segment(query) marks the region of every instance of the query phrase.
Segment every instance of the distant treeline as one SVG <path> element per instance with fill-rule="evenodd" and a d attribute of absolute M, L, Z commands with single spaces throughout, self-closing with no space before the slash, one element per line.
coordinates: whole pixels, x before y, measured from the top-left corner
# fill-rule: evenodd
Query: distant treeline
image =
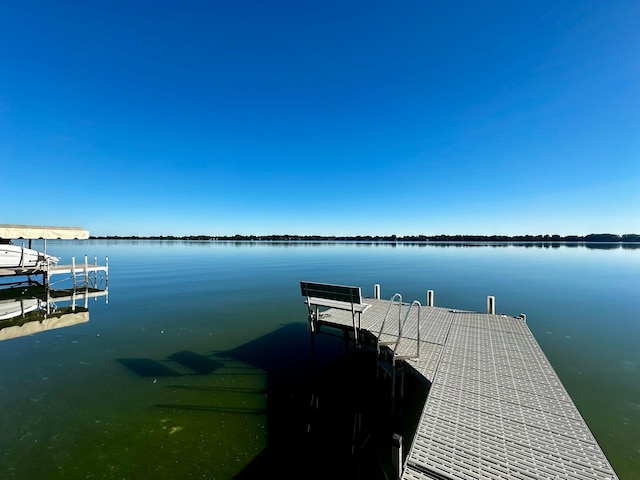
<path fill-rule="evenodd" d="M 243 235 L 223 236 L 201 235 L 177 236 L 92 236 L 93 239 L 121 240 L 177 240 L 210 241 L 248 241 L 293 242 L 297 241 L 308 242 L 332 241 L 339 242 L 474 242 L 530 242 L 539 243 L 544 242 L 559 243 L 563 242 L 602 243 L 640 242 L 640 234 L 590 234 L 585 236 L 571 235 L 567 236 L 553 235 L 519 235 L 515 236 L 495 235 L 490 236 L 476 235 L 421 235 L 399 236 L 394 235 L 386 236 L 331 236 L 309 235 L 290 235 Z"/>

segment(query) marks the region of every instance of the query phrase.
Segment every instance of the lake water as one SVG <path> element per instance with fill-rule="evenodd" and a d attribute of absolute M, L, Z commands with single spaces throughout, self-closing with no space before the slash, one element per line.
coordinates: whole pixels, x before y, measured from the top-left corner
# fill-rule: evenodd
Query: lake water
<path fill-rule="evenodd" d="M 591 248 L 575 246 L 345 244 L 341 243 L 290 244 L 138 241 L 47 242 L 47 251 L 69 264 L 72 256 L 109 257 L 108 302 L 105 297 L 89 301 L 89 321 L 0 342 L 0 479 L 149 478 L 250 478 L 267 473 L 308 478 L 314 474 L 287 475 L 287 469 L 303 459 L 312 473 L 384 478 L 387 426 L 374 425 L 376 415 L 385 417 L 384 401 L 364 359 L 344 357 L 340 338 L 321 339 L 311 357 L 305 306 L 298 287 L 301 280 L 362 286 L 364 296 L 372 296 L 374 283 L 380 284 L 384 299 L 399 291 L 405 300 L 425 300 L 426 290 L 435 290 L 435 305 L 485 312 L 487 295 L 495 295 L 497 311 L 514 316 L 525 312 L 529 326 L 621 479 L 640 479 L 640 250 L 632 245 Z M 425 391 L 409 382 L 403 419 L 391 427 L 411 435 L 411 424 Z M 364 414 L 366 433 L 357 466 L 346 464 L 355 414 Z M 317 410 L 309 407 L 312 392 L 323 392 L 327 403 Z M 310 359 L 316 361 L 312 376 Z"/>

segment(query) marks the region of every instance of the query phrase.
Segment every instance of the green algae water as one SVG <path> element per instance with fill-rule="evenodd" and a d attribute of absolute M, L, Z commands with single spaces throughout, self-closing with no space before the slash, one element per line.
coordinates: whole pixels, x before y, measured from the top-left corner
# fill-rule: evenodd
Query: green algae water
<path fill-rule="evenodd" d="M 383 478 L 388 465 L 386 436 L 384 411 L 375 382 L 362 358 L 345 364 L 341 339 L 319 339 L 312 357 L 306 324 L 306 309 L 299 291 L 299 280 L 360 285 L 365 296 L 373 296 L 373 284 L 380 284 L 384 299 L 399 291 L 404 299 L 425 301 L 426 290 L 435 290 L 435 305 L 478 311 L 486 310 L 486 296 L 495 295 L 498 312 L 511 315 L 526 314 L 528 324 L 621 479 L 640 479 L 640 250 L 632 245 L 610 247 L 429 244 L 256 243 L 87 241 L 83 242 L 48 242 L 47 251 L 69 264 L 72 256 L 109 257 L 108 297 L 88 301 L 88 321 L 29 335 L 0 341 L 0 479 L 86 479 L 254 478 L 271 472 L 281 478 L 347 474 L 352 478 Z M 362 415 L 371 435 L 361 440 L 369 448 L 362 463 L 352 462 L 354 411 Z M 418 385 L 410 386 L 404 426 L 410 434 L 412 420 L 425 394 Z M 317 410 L 309 408 L 311 393 L 339 391 Z M 307 470 L 302 474 L 289 472 L 301 463 Z"/>

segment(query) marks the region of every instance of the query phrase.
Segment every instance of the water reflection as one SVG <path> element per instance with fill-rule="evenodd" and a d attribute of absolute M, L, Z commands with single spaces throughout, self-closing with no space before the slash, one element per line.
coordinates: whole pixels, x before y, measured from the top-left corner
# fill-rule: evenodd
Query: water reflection
<path fill-rule="evenodd" d="M 0 290 L 0 340 L 5 340 L 32 335 L 45 331 L 81 324 L 89 321 L 89 299 L 103 297 L 108 303 L 108 290 L 95 289 L 84 286 L 80 288 L 62 289 L 55 290 L 41 285 L 34 285 L 26 287 L 12 288 Z"/>

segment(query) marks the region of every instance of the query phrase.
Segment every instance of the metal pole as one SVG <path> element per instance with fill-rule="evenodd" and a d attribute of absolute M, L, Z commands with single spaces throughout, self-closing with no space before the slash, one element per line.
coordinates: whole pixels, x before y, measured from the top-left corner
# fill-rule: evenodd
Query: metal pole
<path fill-rule="evenodd" d="M 395 480 L 400 479 L 402 475 L 403 454 L 402 449 L 402 436 L 399 434 L 394 434 L 392 437 L 392 456 L 393 478 Z"/>
<path fill-rule="evenodd" d="M 374 297 L 375 299 L 379 299 L 381 298 L 380 293 L 380 284 L 375 284 L 374 287 Z"/>
<path fill-rule="evenodd" d="M 51 305 L 50 290 L 48 286 L 47 285 L 46 292 L 46 311 L 47 317 L 51 312 Z"/>
<path fill-rule="evenodd" d="M 495 297 L 493 296 L 488 296 L 487 299 L 487 313 L 490 314 L 495 314 Z"/>
<path fill-rule="evenodd" d="M 432 290 L 428 290 L 427 293 L 427 306 L 433 307 L 434 305 L 434 291 Z"/>

